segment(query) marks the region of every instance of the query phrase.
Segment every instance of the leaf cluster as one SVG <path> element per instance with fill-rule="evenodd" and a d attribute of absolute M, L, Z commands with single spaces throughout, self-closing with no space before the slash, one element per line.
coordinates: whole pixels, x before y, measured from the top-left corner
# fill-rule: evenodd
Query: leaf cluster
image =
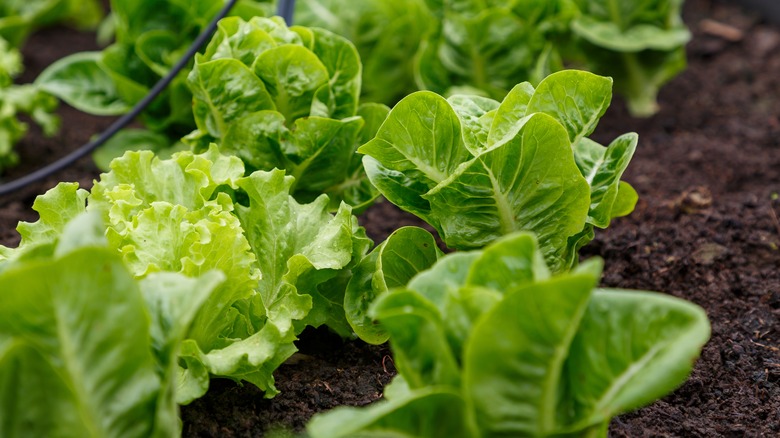
<path fill-rule="evenodd" d="M 347 338 L 351 333 L 342 309 L 344 292 L 353 267 L 363 258 L 371 243 L 345 203 L 333 214 L 328 212 L 328 199 L 324 195 L 307 204 L 299 204 L 289 195 L 293 180 L 282 171 L 258 171 L 246 176 L 239 158 L 223 156 L 214 148 L 201 155 L 182 151 L 169 160 L 159 160 L 150 151 L 131 152 L 112 162 L 112 170 L 97 181 L 91 193 L 78 189 L 76 184 L 61 184 L 37 200 L 34 207 L 42 218 L 36 223 L 20 223 L 21 244 L 18 249 L 0 248 L 0 269 L 61 239 L 67 223 L 79 219 L 85 210 L 98 213 L 97 225 L 109 248 L 120 256 L 133 278 L 144 279 L 160 273 L 177 273 L 193 279 L 215 270 L 222 273 L 226 280 L 208 291 L 177 346 L 175 401 L 184 404 L 206 393 L 211 375 L 249 381 L 265 391 L 268 398 L 276 394 L 272 372 L 296 351 L 293 342 L 304 327 L 326 325 Z M 24 293 L 23 283 L 17 288 L 3 288 L 3 294 L 12 296 Z"/>
<path fill-rule="evenodd" d="M 699 351 L 709 337 L 709 325 L 703 309 L 681 300 L 656 293 L 594 288 L 602 271 L 599 261 L 591 261 L 570 272 L 552 276 L 532 235 L 520 232 L 503 237 L 480 251 L 454 253 L 441 258 L 429 269 L 414 277 L 408 284 L 378 298 L 369 310 L 387 329 L 399 374 L 385 390 L 384 400 L 363 408 L 341 407 L 316 417 L 306 426 L 310 437 L 402 436 L 407 437 L 562 437 L 605 436 L 611 417 L 642 406 L 674 389 L 686 378 Z"/>
<path fill-rule="evenodd" d="M 626 98 L 631 112 L 639 116 L 648 116 L 657 111 L 656 98 L 659 88 L 685 68 L 684 46 L 691 37 L 680 18 L 681 0 L 424 0 L 399 2 L 394 0 L 369 0 L 354 8 L 349 0 L 316 0 L 298 3 L 296 19 L 303 24 L 320 26 L 345 35 L 355 42 L 366 65 L 364 94 L 368 100 L 392 104 L 400 97 L 417 89 L 426 89 L 442 94 L 474 93 L 499 100 L 519 81 L 526 80 L 536 84 L 549 74 L 571 65 L 614 78 L 616 90 Z M 372 65 L 382 66 L 383 70 L 373 70 Z M 375 89 L 388 90 L 377 94 Z M 407 55 L 416 51 L 415 58 Z"/>
<path fill-rule="evenodd" d="M 481 248 L 497 238 L 518 230 L 532 231 L 537 235 L 547 262 L 555 272 L 567 270 L 577 262 L 577 250 L 593 238 L 594 227 L 606 228 L 613 218 L 628 214 L 633 210 L 637 197 L 633 189 L 620 179 L 636 148 L 637 134 L 625 134 L 605 147 L 588 138 L 611 101 L 611 79 L 580 71 L 562 71 L 549 76 L 535 88 L 529 83 L 522 83 L 513 88 L 502 102 L 477 96 L 455 95 L 446 100 L 431 92 L 415 92 L 395 106 L 374 139 L 360 148 L 368 177 L 386 199 L 432 224 L 448 247 L 456 249 Z"/>
<path fill-rule="evenodd" d="M 294 194 L 298 200 L 309 201 L 324 193 L 329 195 L 334 209 L 343 201 L 356 207 L 368 205 L 378 194 L 367 181 L 359 157 L 355 152 L 358 146 L 372 138 L 389 109 L 379 104 L 358 105 L 361 80 L 361 64 L 356 49 L 348 40 L 322 29 L 299 27 L 288 28 L 280 18 L 254 18 L 248 21 L 232 17 L 221 20 L 217 32 L 203 53 L 196 56 L 195 64 L 188 77 L 188 85 L 193 95 L 193 111 L 198 129 L 184 139 L 197 151 L 205 150 L 211 142 L 218 142 L 223 152 L 237 155 L 245 164 L 248 171 L 282 169 L 295 178 Z"/>
<path fill-rule="evenodd" d="M 58 105 L 56 98 L 44 92 L 36 86 L 31 84 L 19 85 L 13 84 L 13 79 L 22 72 L 23 66 L 20 52 L 9 44 L 6 40 L 0 37 L 0 172 L 18 163 L 18 155 L 13 149 L 15 144 L 25 136 L 29 125 L 19 119 L 20 115 L 28 116 L 41 127 L 45 135 L 51 136 L 55 134 L 59 128 L 59 119 L 53 114 Z"/>

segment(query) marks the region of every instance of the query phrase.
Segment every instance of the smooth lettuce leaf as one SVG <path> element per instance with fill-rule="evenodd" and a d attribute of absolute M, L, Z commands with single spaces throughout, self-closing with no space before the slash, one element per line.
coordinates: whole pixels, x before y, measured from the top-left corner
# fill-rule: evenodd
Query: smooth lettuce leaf
<path fill-rule="evenodd" d="M 37 77 L 35 83 L 41 89 L 63 100 L 71 106 L 87 113 L 99 115 L 120 115 L 130 111 L 130 106 L 121 97 L 111 77 L 100 68 L 99 61 L 102 56 L 100 52 L 81 52 L 61 59 L 52 64 Z"/>
<path fill-rule="evenodd" d="M 423 229 L 414 227 L 402 227 L 394 232 L 361 261 L 354 271 L 346 290 L 344 304 L 347 319 L 352 329 L 364 341 L 374 344 L 380 344 L 387 341 L 387 334 L 368 313 L 369 306 L 379 296 L 385 293 L 391 288 L 404 286 L 418 273 L 431 267 L 441 254 L 432 235 Z"/>
<path fill-rule="evenodd" d="M 571 23 L 571 33 L 577 37 L 575 45 L 579 60 L 588 70 L 601 74 L 608 74 L 614 78 L 616 91 L 626 98 L 630 112 L 635 116 L 648 117 L 658 111 L 657 96 L 659 88 L 686 67 L 684 46 L 692 37 L 681 18 L 682 0 L 656 0 L 639 2 L 598 0 L 594 1 L 574 0 L 581 12 Z"/>
<path fill-rule="evenodd" d="M 607 147 L 602 146 L 592 140 L 585 138 L 575 145 L 575 159 L 581 172 L 588 182 L 591 188 L 591 204 L 588 215 L 588 223 L 605 229 L 613 218 L 625 215 L 624 213 L 633 211 L 636 201 L 635 193 L 629 184 L 619 180 L 627 167 L 636 149 L 638 137 L 635 133 L 621 135 Z"/>
<path fill-rule="evenodd" d="M 388 200 L 432 224 L 448 247 L 460 249 L 481 248 L 503 235 L 519 230 L 533 231 L 537 235 L 547 262 L 555 273 L 575 265 L 577 250 L 592 238 L 592 226 L 606 227 L 612 218 L 630 213 L 636 200 L 635 193 L 620 179 L 636 147 L 636 135 L 622 136 L 606 148 L 588 139 L 611 100 L 611 80 L 581 71 L 562 71 L 548 76 L 535 88 L 529 83 L 518 84 L 501 103 L 479 96 L 457 95 L 446 100 L 430 92 L 415 93 L 400 102 L 391 112 L 374 139 L 359 148 L 369 179 Z"/>
<path fill-rule="evenodd" d="M 99 217 L 79 215 L 65 227 L 53 253 L 15 260 L 0 275 L 0 315 L 0 375 L 14 378 L 13 383 L 5 378 L 0 379 L 0 402 L 4 416 L 0 423 L 0 434 L 10 437 L 34 435 L 47 436 L 177 436 L 180 432 L 178 409 L 174 401 L 176 358 L 182 336 L 202 301 L 223 278 L 219 273 L 212 272 L 201 278 L 191 279 L 175 274 L 155 275 L 138 282 L 125 267 L 118 252 L 105 246 Z"/>
<path fill-rule="evenodd" d="M 550 276 L 534 235 L 522 232 L 507 235 L 479 251 L 446 255 L 403 288 L 390 290 L 375 301 L 370 310 L 387 330 L 399 375 L 385 391 L 386 399 L 364 408 L 342 408 L 315 416 L 306 429 L 313 436 L 396 436 L 439 437 L 442 430 L 452 430 L 465 436 L 604 436 L 611 417 L 647 404 L 669 392 L 684 381 L 709 334 L 709 325 L 703 310 L 693 304 L 657 293 L 594 289 L 601 272 L 600 260 L 586 262 L 572 271 Z M 433 405 L 446 395 L 448 407 Z M 438 429 L 429 428 L 436 421 Z"/>

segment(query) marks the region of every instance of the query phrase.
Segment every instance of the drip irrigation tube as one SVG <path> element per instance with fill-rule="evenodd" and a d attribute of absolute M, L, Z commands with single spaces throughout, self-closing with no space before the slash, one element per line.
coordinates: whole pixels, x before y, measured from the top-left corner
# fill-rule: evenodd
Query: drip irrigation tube
<path fill-rule="evenodd" d="M 145 97 L 132 108 L 130 112 L 123 115 L 98 136 L 95 140 L 91 141 L 58 160 L 40 169 L 10 182 L 0 185 L 0 197 L 12 193 L 32 183 L 36 182 L 68 167 L 103 144 L 137 117 L 170 83 L 215 31 L 218 21 L 226 16 L 238 0 L 228 0 L 224 6 L 216 15 L 209 24 L 198 36 L 187 51 L 166 76 L 160 79 Z M 282 5 L 288 3 L 283 0 L 280 4 L 280 10 Z"/>
<path fill-rule="evenodd" d="M 277 15 L 282 17 L 285 21 L 288 26 L 291 26 L 293 23 L 293 15 L 295 3 L 295 0 L 280 0 L 278 6 Z"/>

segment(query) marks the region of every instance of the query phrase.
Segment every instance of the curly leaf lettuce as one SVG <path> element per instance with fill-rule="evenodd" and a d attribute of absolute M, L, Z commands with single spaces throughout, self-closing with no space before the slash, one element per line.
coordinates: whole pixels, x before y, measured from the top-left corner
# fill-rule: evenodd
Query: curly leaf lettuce
<path fill-rule="evenodd" d="M 112 170 L 95 183 L 91 195 L 74 184 L 61 184 L 36 200 L 34 207 L 42 217 L 36 223 L 18 225 L 23 240 L 18 249 L 0 248 L 0 271 L 10 263 L 41 252 L 63 235 L 65 224 L 85 210 L 98 212 L 102 220 L 100 227 L 111 249 L 121 255 L 130 272 L 139 280 L 174 272 L 193 279 L 219 270 L 227 279 L 205 296 L 184 333 L 177 368 L 177 402 L 186 403 L 205 394 L 211 375 L 253 382 L 270 397 L 276 394 L 272 372 L 296 351 L 293 342 L 304 327 L 326 324 L 344 337 L 352 334 L 343 312 L 344 293 L 352 271 L 372 244 L 345 203 L 335 214 L 328 213 L 328 199 L 324 195 L 309 204 L 301 204 L 289 195 L 294 180 L 282 171 L 254 172 L 245 178 L 242 162 L 234 156 L 224 156 L 214 147 L 204 154 L 180 153 L 165 161 L 148 151 L 130 152 L 112 162 Z"/>
<path fill-rule="evenodd" d="M 636 147 L 636 135 L 628 134 L 606 148 L 587 139 L 611 100 L 611 80 L 585 72 L 564 71 L 548 76 L 536 89 L 528 83 L 517 85 L 501 103 L 483 97 L 456 95 L 447 100 L 430 92 L 418 92 L 401 101 L 391 112 L 375 138 L 360 148 L 369 179 L 388 200 L 431 224 L 450 248 L 467 249 L 483 247 L 500 236 L 519 230 L 532 231 L 537 234 L 546 260 L 555 272 L 564 270 L 576 264 L 576 251 L 592 237 L 592 226 L 606 227 L 612 218 L 630 212 L 636 199 L 632 189 L 620 179 Z"/>
<path fill-rule="evenodd" d="M 441 430 L 452 431 L 451 436 L 604 436 L 611 417 L 646 404 L 669 392 L 685 380 L 711 331 L 703 309 L 682 300 L 652 292 L 594 289 L 602 268 L 598 262 L 585 263 L 572 272 L 550 276 L 532 234 L 515 233 L 498 240 L 481 251 L 446 255 L 429 270 L 418 275 L 404 288 L 392 290 L 373 303 L 371 311 L 388 331 L 399 376 L 385 389 L 385 400 L 363 408 L 341 408 L 315 417 L 306 428 L 312 437 L 366 436 L 385 433 L 401 436 L 436 437 Z"/>
<path fill-rule="evenodd" d="M 292 343 L 304 326 L 326 324 L 346 337 L 350 332 L 344 319 L 342 306 L 345 285 L 338 281 L 367 250 L 370 242 L 347 206 L 343 205 L 335 215 L 328 213 L 328 198 L 323 196 L 309 204 L 299 204 L 289 194 L 294 181 L 282 171 L 255 172 L 244 178 L 244 164 L 236 157 L 222 155 L 213 147 L 203 154 L 181 153 L 168 160 L 156 159 L 151 152 L 129 153 L 111 163 L 112 171 L 102 176 L 89 199 L 89 208 L 101 211 L 110 224 L 106 233 L 110 243 L 122 253 L 136 276 L 143 277 L 152 272 L 171 271 L 194 277 L 214 268 L 224 272 L 228 280 L 210 295 L 188 332 L 182 355 L 186 367 L 180 370 L 181 382 L 180 401 L 186 402 L 203 394 L 207 388 L 209 374 L 251 381 L 271 396 L 276 393 L 271 372 L 296 350 Z"/>

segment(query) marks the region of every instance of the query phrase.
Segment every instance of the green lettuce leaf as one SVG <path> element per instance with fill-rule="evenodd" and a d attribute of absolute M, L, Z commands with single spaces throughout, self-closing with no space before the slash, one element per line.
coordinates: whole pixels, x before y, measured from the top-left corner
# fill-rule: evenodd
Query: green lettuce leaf
<path fill-rule="evenodd" d="M 534 236 L 523 232 L 504 236 L 480 251 L 444 255 L 431 269 L 416 276 L 405 288 L 394 289 L 380 296 L 370 309 L 388 333 L 399 375 L 385 391 L 385 400 L 364 408 L 342 408 L 315 416 L 306 428 L 310 436 L 393 436 L 438 437 L 443 429 L 454 436 L 604 436 L 611 417 L 647 404 L 671 391 L 686 378 L 709 335 L 709 324 L 701 307 L 660 293 L 613 290 L 594 290 L 601 272 L 600 260 L 585 262 L 573 271 L 551 276 Z"/>
<path fill-rule="evenodd" d="M 637 2 L 597 0 L 593 1 L 575 0 L 582 14 L 571 22 L 571 32 L 579 38 L 576 45 L 583 65 L 591 71 L 612 76 L 615 80 L 615 89 L 626 98 L 630 112 L 635 116 L 647 117 L 658 111 L 657 96 L 659 88 L 686 67 L 684 46 L 692 36 L 681 20 L 682 0 L 654 0 Z"/>
<path fill-rule="evenodd" d="M 372 137 L 389 110 L 381 105 L 359 105 L 361 65 L 356 49 L 349 41 L 326 30 L 297 27 L 288 28 L 280 18 L 254 18 L 248 21 L 233 17 L 221 20 L 217 32 L 203 54 L 198 56 L 187 81 L 194 97 L 193 106 L 198 129 L 184 139 L 197 151 L 204 151 L 210 142 L 218 142 L 223 152 L 236 155 L 245 163 L 247 171 L 283 169 L 296 179 L 291 191 L 299 202 L 311 202 L 323 193 L 329 194 L 331 211 L 336 211 L 342 201 L 362 210 L 379 195 L 366 180 L 365 174 L 355 153 L 358 145 Z"/>
<path fill-rule="evenodd" d="M 105 246 L 100 217 L 80 215 L 65 226 L 62 237 L 51 254 L 15 260 L 0 274 L 0 377 L 0 406 L 5 414 L 0 422 L 0 434 L 10 437 L 34 435 L 45 436 L 177 436 L 180 432 L 177 406 L 174 401 L 176 357 L 181 339 L 194 314 L 222 276 L 214 272 L 196 280 L 173 274 L 155 275 L 138 282 L 126 268 L 117 252 Z"/>
<path fill-rule="evenodd" d="M 527 230 L 537 234 L 547 262 L 555 273 L 575 265 L 577 250 L 592 238 L 592 226 L 606 227 L 612 218 L 630 213 L 636 201 L 634 190 L 620 180 L 636 147 L 636 135 L 625 135 L 606 148 L 588 139 L 611 100 L 611 80 L 581 71 L 562 71 L 548 76 L 536 88 L 525 82 L 514 87 L 502 103 L 478 96 L 456 95 L 447 100 L 428 92 L 415 93 L 400 102 L 391 112 L 374 139 L 359 148 L 369 179 L 388 200 L 432 224 L 448 247 L 462 249 L 481 248 L 497 238 L 517 230 Z"/>

